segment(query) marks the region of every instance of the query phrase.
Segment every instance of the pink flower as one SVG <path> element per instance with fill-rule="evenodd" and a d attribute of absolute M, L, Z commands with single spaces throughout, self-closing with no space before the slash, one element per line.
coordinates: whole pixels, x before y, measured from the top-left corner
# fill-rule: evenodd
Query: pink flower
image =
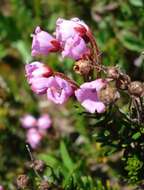
<path fill-rule="evenodd" d="M 27 114 L 28 115 L 23 116 L 20 120 L 21 123 L 23 128 L 28 128 L 35 127 L 37 123 L 36 119 L 34 119 L 36 118 L 31 115 Z"/>
<path fill-rule="evenodd" d="M 84 36 L 85 34 L 89 29 L 89 28 L 84 22 L 77 18 L 73 18 L 69 20 L 64 20 L 66 19 L 59 18 L 56 23 L 56 39 L 60 41 L 62 45 L 66 42 L 67 39 L 75 36 L 76 35 Z"/>
<path fill-rule="evenodd" d="M 51 76 L 53 72 L 52 73 L 52 69 L 40 62 L 34 61 L 36 62 L 29 63 L 31 64 L 27 64 L 25 65 L 26 77 L 28 78 L 28 82 L 32 77 L 47 77 Z"/>
<path fill-rule="evenodd" d="M 29 64 L 26 64 L 25 67 L 26 76 L 29 77 L 32 75 L 32 72 L 41 67 L 43 67 L 44 64 L 40 62 L 36 61 Z"/>
<path fill-rule="evenodd" d="M 48 114 L 45 114 L 41 115 L 42 116 L 38 119 L 37 124 L 37 125 L 40 130 L 44 130 L 50 128 L 51 127 L 51 123 L 52 123 L 50 118 Z"/>
<path fill-rule="evenodd" d="M 41 77 L 35 77 L 30 79 L 30 83 L 32 91 L 36 93 L 38 95 L 42 95 L 46 94 L 48 88 L 48 84 L 49 78 Z"/>
<path fill-rule="evenodd" d="M 37 148 L 39 145 L 42 139 L 42 136 L 38 130 L 34 128 L 32 128 L 28 130 L 27 133 L 27 141 L 33 149 Z"/>
<path fill-rule="evenodd" d="M 79 35 L 75 35 L 72 37 L 68 38 L 66 42 L 65 41 L 64 49 L 62 53 L 62 54 L 63 57 L 67 57 L 77 60 L 81 58 L 82 58 L 82 56 L 88 52 L 88 49 L 84 40 Z"/>
<path fill-rule="evenodd" d="M 47 87 L 48 85 L 47 94 L 48 99 L 52 101 L 57 104 L 62 104 L 68 100 L 69 96 L 71 96 L 73 92 L 73 90 L 70 84 L 65 80 L 57 76 L 53 77 L 49 77 L 48 80 Z"/>
<path fill-rule="evenodd" d="M 30 84 L 31 88 L 33 91 L 34 92 L 39 95 L 46 94 L 47 89 L 47 85 L 48 77 L 52 75 L 53 71 L 47 66 L 46 67 L 43 63 L 39 62 L 34 62 L 29 64 L 28 65 L 27 63 L 25 67 L 27 79 L 29 84 Z"/>
<path fill-rule="evenodd" d="M 95 113 L 97 111 L 99 113 L 103 113 L 105 110 L 106 109 L 104 103 L 99 100 L 98 97 L 98 92 L 103 88 L 106 86 L 106 81 L 105 81 L 101 79 L 97 79 L 97 80 L 91 82 L 87 82 L 81 85 L 79 89 L 75 91 L 75 95 L 77 99 L 86 110 L 91 113 Z"/>
<path fill-rule="evenodd" d="M 44 31 L 38 26 L 35 30 L 35 34 L 32 35 L 33 39 L 32 44 L 32 53 L 31 51 L 32 56 L 40 55 L 43 54 L 41 55 L 46 55 L 50 52 L 55 52 L 59 51 L 60 47 L 60 43 L 51 35 L 48 33 Z"/>
<path fill-rule="evenodd" d="M 4 190 L 3 186 L 0 185 L 0 190 Z"/>

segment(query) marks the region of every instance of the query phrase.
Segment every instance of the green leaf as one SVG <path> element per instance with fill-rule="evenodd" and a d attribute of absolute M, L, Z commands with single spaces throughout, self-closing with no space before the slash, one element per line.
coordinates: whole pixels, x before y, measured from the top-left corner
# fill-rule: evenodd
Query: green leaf
<path fill-rule="evenodd" d="M 139 132 L 135 133 L 132 137 L 132 139 L 136 140 L 141 137 L 141 133 Z"/>
<path fill-rule="evenodd" d="M 58 17 L 58 13 L 55 13 L 50 16 L 48 26 L 47 25 L 48 30 L 52 31 L 53 29 L 54 31 L 56 21 Z"/>
<path fill-rule="evenodd" d="M 21 40 L 18 41 L 14 43 L 13 44 L 14 47 L 18 49 L 22 57 L 24 62 L 27 61 L 25 62 L 30 62 L 32 58 L 31 59 L 30 50 L 27 46 L 26 43 Z"/>
<path fill-rule="evenodd" d="M 143 51 L 144 45 L 143 41 L 139 39 L 132 33 L 128 31 L 121 31 L 121 32 L 117 34 L 117 37 L 123 45 L 125 47 L 130 50 L 134 51 L 141 52 Z"/>
<path fill-rule="evenodd" d="M 74 167 L 74 164 L 67 150 L 67 149 L 65 144 L 62 140 L 60 144 L 60 149 L 62 160 L 66 168 L 70 171 L 72 171 Z"/>
<path fill-rule="evenodd" d="M 110 132 L 107 130 L 104 131 L 104 136 L 106 136 L 106 137 L 110 135 Z"/>
<path fill-rule="evenodd" d="M 142 7 L 143 5 L 143 0 L 129 0 L 130 4 L 136 7 Z"/>
<path fill-rule="evenodd" d="M 55 167 L 59 165 L 59 161 L 54 157 L 52 155 L 44 154 L 40 154 L 39 157 L 39 159 L 43 160 L 46 164 L 52 166 L 50 167 Z"/>
<path fill-rule="evenodd" d="M 4 58 L 2 57 L 6 56 L 7 52 L 6 48 L 1 44 L 0 45 L 0 58 Z"/>

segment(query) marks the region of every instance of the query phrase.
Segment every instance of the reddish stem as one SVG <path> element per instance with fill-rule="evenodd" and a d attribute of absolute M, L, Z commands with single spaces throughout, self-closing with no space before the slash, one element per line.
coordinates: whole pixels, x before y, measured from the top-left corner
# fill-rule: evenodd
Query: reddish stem
<path fill-rule="evenodd" d="M 95 39 L 93 35 L 89 30 L 86 34 L 90 41 L 92 48 L 92 52 L 94 64 L 96 65 L 100 63 L 101 63 L 100 51 L 99 50 Z M 100 56 L 100 60 L 99 58 Z"/>

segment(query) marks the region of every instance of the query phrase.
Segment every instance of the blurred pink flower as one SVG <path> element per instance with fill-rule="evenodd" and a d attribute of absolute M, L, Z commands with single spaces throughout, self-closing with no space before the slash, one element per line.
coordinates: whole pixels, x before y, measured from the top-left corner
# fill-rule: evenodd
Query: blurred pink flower
<path fill-rule="evenodd" d="M 41 115 L 37 121 L 37 127 L 41 130 L 45 130 L 51 127 L 51 123 L 52 123 L 49 115 L 48 114 L 44 114 L 42 115 Z"/>
<path fill-rule="evenodd" d="M 3 186 L 0 185 L 0 190 L 4 190 Z"/>
<path fill-rule="evenodd" d="M 35 30 L 35 34 L 32 35 L 33 39 L 32 44 L 32 53 L 31 51 L 32 56 L 40 55 L 43 54 L 41 55 L 46 55 L 50 52 L 55 52 L 59 51 L 60 47 L 60 45 L 59 41 L 54 38 L 53 36 L 46 32 L 42 30 L 41 29 L 38 25 Z"/>
<path fill-rule="evenodd" d="M 29 129 L 27 132 L 27 136 L 26 134 L 27 138 L 27 141 L 33 149 L 36 149 L 39 145 L 42 139 L 42 135 L 37 129 L 33 128 Z"/>
<path fill-rule="evenodd" d="M 63 52 L 62 50 L 62 55 L 63 57 L 67 57 L 77 60 L 81 58 L 82 58 L 82 56 L 88 52 L 88 47 L 87 49 L 86 42 L 78 35 L 74 35 L 73 37 L 69 37 L 65 43 L 64 48 Z"/>
<path fill-rule="evenodd" d="M 25 66 L 26 76 L 28 80 L 28 82 L 30 82 L 29 80 L 34 77 L 47 77 L 51 76 L 53 72 L 52 73 L 52 69 L 40 62 L 36 61 L 29 64 L 26 64 Z"/>
<path fill-rule="evenodd" d="M 67 101 L 70 96 L 72 95 L 73 91 L 73 90 L 70 84 L 65 80 L 57 76 L 53 77 L 49 77 L 48 80 L 47 84 L 48 88 L 47 91 L 47 95 L 48 99 L 52 101 L 57 104 L 62 104 Z"/>
<path fill-rule="evenodd" d="M 81 85 L 79 89 L 75 91 L 75 95 L 77 99 L 86 110 L 91 113 L 95 113 L 97 111 L 99 113 L 103 113 L 105 110 L 106 109 L 104 103 L 99 100 L 98 97 L 98 92 L 103 88 L 106 86 L 106 81 L 105 81 L 102 79 L 98 79 L 96 80 L 91 82 L 87 82 Z"/>
<path fill-rule="evenodd" d="M 84 36 L 87 30 L 88 32 L 89 28 L 83 21 L 82 21 L 78 18 L 73 18 L 69 20 L 64 19 L 60 18 L 58 18 L 56 22 L 56 39 L 60 41 L 62 45 L 64 45 L 67 39 L 75 36 L 76 35 Z"/>
<path fill-rule="evenodd" d="M 36 118 L 31 115 L 28 114 L 24 116 L 20 119 L 21 124 L 23 128 L 28 128 L 35 127 L 37 123 Z"/>

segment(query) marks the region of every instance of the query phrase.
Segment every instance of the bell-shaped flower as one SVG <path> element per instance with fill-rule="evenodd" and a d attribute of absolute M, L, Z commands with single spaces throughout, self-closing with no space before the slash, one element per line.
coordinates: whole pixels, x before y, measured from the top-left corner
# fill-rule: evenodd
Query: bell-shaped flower
<path fill-rule="evenodd" d="M 76 35 L 84 36 L 89 29 L 89 27 L 82 21 L 78 18 L 73 18 L 69 20 L 64 19 L 60 18 L 58 18 L 56 24 L 56 39 L 60 41 L 62 45 L 65 44 L 65 43 L 67 39 L 72 37 Z"/>
<path fill-rule="evenodd" d="M 32 44 L 32 50 L 31 52 L 32 56 L 43 55 L 48 55 L 49 52 L 55 52 L 59 51 L 60 47 L 60 45 L 59 41 L 54 38 L 53 36 L 46 32 L 42 30 L 41 29 L 38 25 L 35 30 L 35 32 L 36 33 L 32 34 L 33 39 Z"/>
<path fill-rule="evenodd" d="M 25 69 L 28 82 L 30 84 L 31 88 L 33 91 L 34 92 L 39 95 L 46 94 L 47 88 L 47 83 L 48 77 L 52 75 L 53 73 L 52 69 L 40 62 L 33 62 L 29 64 L 26 64 Z"/>
<path fill-rule="evenodd" d="M 31 78 L 29 82 L 31 86 L 32 91 L 36 93 L 38 95 L 42 95 L 46 94 L 48 87 L 48 83 L 49 79 L 45 77 L 33 77 L 35 78 Z"/>
<path fill-rule="evenodd" d="M 105 80 L 101 79 L 97 79 L 97 80 L 89 82 L 87 82 L 81 85 L 79 89 L 75 91 L 75 95 L 77 99 L 81 104 L 88 112 L 93 113 L 98 112 L 96 113 L 101 113 L 105 112 L 106 107 L 104 103 L 100 101 L 98 97 L 98 93 L 101 89 L 105 87 L 107 83 L 106 82 Z"/>
<path fill-rule="evenodd" d="M 47 87 L 48 85 L 47 94 L 48 99 L 52 101 L 57 104 L 61 104 L 65 103 L 68 99 L 73 93 L 73 89 L 70 84 L 70 83 L 63 79 L 57 76 L 53 77 L 54 76 L 48 78 L 48 80 Z"/>
<path fill-rule="evenodd" d="M 26 76 L 28 80 L 29 83 L 30 81 L 30 79 L 36 77 L 47 77 L 51 76 L 53 72 L 52 69 L 40 62 L 34 61 L 36 62 L 29 63 L 31 64 L 26 64 L 25 66 Z"/>
<path fill-rule="evenodd" d="M 89 50 L 88 49 L 86 45 L 86 43 L 79 35 L 75 35 L 72 37 L 68 38 L 66 42 L 65 41 L 64 50 L 62 52 L 62 56 L 64 57 L 68 57 L 73 59 L 76 60 L 80 59 L 83 56 L 88 53 Z"/>

